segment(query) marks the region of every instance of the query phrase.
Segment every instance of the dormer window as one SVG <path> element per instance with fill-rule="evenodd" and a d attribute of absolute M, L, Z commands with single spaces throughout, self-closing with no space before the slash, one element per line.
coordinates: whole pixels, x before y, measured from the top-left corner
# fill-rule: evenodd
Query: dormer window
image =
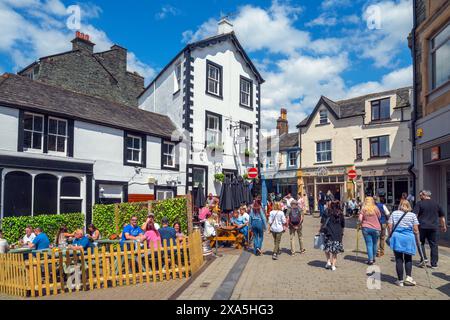
<path fill-rule="evenodd" d="M 386 98 L 386 99 L 377 100 L 371 102 L 371 117 L 372 121 L 375 121 L 390 120 L 390 113 L 391 115 L 390 106 L 390 98 Z"/>
<path fill-rule="evenodd" d="M 321 110 L 319 114 L 320 114 L 320 119 L 319 124 L 327 124 L 329 123 L 328 118 L 328 111 L 326 110 Z"/>

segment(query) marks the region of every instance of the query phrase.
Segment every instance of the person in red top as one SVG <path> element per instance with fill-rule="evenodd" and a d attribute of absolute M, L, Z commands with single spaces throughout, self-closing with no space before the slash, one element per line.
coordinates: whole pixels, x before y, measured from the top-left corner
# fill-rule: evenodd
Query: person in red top
<path fill-rule="evenodd" d="M 376 205 L 373 197 L 366 197 L 364 204 L 361 211 L 359 215 L 359 219 L 360 225 L 362 229 L 362 233 L 367 247 L 368 259 L 367 264 L 372 266 L 375 262 L 375 256 L 377 252 L 378 246 L 378 241 L 380 237 L 381 229 L 380 219 L 381 217 L 381 213 Z"/>

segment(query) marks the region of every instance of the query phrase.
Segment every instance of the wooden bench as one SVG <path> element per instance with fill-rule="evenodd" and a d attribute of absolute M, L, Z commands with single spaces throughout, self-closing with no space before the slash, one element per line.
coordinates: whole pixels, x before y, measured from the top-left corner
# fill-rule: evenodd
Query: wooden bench
<path fill-rule="evenodd" d="M 211 248 L 214 248 L 216 241 L 224 241 L 233 243 L 236 249 L 242 249 L 242 245 L 244 241 L 244 235 L 238 231 L 235 227 L 222 227 L 217 229 L 217 236 L 210 237 L 207 239 L 211 242 L 210 243 Z"/>

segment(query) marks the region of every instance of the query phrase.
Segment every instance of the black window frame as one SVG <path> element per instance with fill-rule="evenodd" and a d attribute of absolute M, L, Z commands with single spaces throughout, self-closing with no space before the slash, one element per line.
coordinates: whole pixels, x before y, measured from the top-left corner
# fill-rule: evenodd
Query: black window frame
<path fill-rule="evenodd" d="M 124 131 L 123 140 L 123 162 L 124 166 L 141 167 L 145 168 L 147 165 L 146 152 L 147 154 L 147 135 L 139 133 L 128 131 Z M 134 162 L 129 161 L 127 158 L 127 138 L 130 134 L 132 136 L 139 137 L 141 140 L 141 159 L 140 163 Z"/>
<path fill-rule="evenodd" d="M 40 154 L 49 154 L 48 146 L 49 132 L 49 118 L 66 121 L 67 125 L 67 132 L 66 153 L 56 152 L 50 152 L 51 154 L 63 157 L 73 158 L 74 154 L 74 120 L 53 115 L 25 110 L 19 110 L 18 137 L 17 152 L 30 152 Z M 24 121 L 26 112 L 27 113 L 43 117 L 43 129 L 42 146 L 42 150 L 31 149 L 35 151 L 27 151 L 24 145 L 25 136 Z"/>
<path fill-rule="evenodd" d="M 383 136 L 371 137 L 369 138 L 370 156 L 371 159 L 382 158 L 389 158 L 390 156 L 390 136 L 388 135 L 381 135 Z M 387 138 L 388 154 L 386 155 L 380 155 L 380 138 Z M 373 154 L 372 144 L 373 144 L 376 143 L 378 144 L 377 151 L 378 154 L 376 155 Z"/>
<path fill-rule="evenodd" d="M 371 121 L 375 122 L 380 121 L 386 121 L 391 120 L 391 101 L 390 97 L 386 98 L 371 101 Z M 386 118 L 382 118 L 381 115 L 381 107 L 382 101 L 384 101 L 387 100 L 389 101 L 389 116 Z M 378 118 L 374 118 L 374 108 L 378 108 Z"/>
<path fill-rule="evenodd" d="M 179 157 L 179 150 L 178 145 L 176 142 L 167 140 L 162 140 L 161 143 L 161 169 L 173 171 L 178 171 L 180 170 L 180 166 L 177 160 Z M 174 167 L 170 166 L 166 166 L 164 163 L 164 144 L 173 144 L 174 146 L 174 162 L 175 166 Z"/>
<path fill-rule="evenodd" d="M 220 65 L 209 60 L 206 60 L 206 88 L 205 93 L 208 95 L 221 99 L 223 99 L 223 67 Z M 211 66 L 217 68 L 219 71 L 219 93 L 217 94 L 209 91 L 208 81 L 209 79 L 209 67 Z"/>
<path fill-rule="evenodd" d="M 100 195 L 100 188 L 99 190 L 100 185 L 109 185 L 122 186 L 122 195 L 123 199 L 121 199 L 121 203 L 125 203 L 128 202 L 129 194 L 128 190 L 129 184 L 127 181 L 120 181 L 100 180 L 95 180 L 95 189 L 94 193 L 95 197 L 95 204 L 101 204 L 103 203 L 99 200 L 102 199 L 108 199 L 106 198 L 101 198 Z"/>
<path fill-rule="evenodd" d="M 360 161 L 363 160 L 363 155 L 362 140 L 361 138 L 357 138 L 356 140 L 355 138 L 355 147 L 356 155 L 355 159 L 356 161 Z"/>
<path fill-rule="evenodd" d="M 241 107 L 253 110 L 253 80 L 245 77 L 241 75 L 240 77 L 239 86 L 239 103 Z M 250 84 L 249 103 L 249 105 L 246 105 L 242 103 L 242 83 L 245 82 L 246 82 Z"/>
<path fill-rule="evenodd" d="M 448 79 L 438 84 L 436 82 L 436 52 L 450 41 L 450 36 L 445 39 L 440 43 L 436 44 L 435 42 L 436 38 L 440 35 L 448 28 L 450 28 L 450 23 L 448 23 L 434 34 L 432 38 L 428 41 L 430 41 L 430 54 L 429 52 L 430 58 L 430 87 L 431 91 L 435 90 L 444 86 L 450 81 L 450 79 Z"/>

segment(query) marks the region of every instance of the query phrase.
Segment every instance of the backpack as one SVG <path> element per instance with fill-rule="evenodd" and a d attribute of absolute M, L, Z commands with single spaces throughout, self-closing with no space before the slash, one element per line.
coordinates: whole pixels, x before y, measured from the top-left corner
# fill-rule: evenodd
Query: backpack
<path fill-rule="evenodd" d="M 297 207 L 297 209 L 291 209 L 289 213 L 289 219 L 291 224 L 295 226 L 299 225 L 301 221 L 300 215 L 300 211 Z"/>

